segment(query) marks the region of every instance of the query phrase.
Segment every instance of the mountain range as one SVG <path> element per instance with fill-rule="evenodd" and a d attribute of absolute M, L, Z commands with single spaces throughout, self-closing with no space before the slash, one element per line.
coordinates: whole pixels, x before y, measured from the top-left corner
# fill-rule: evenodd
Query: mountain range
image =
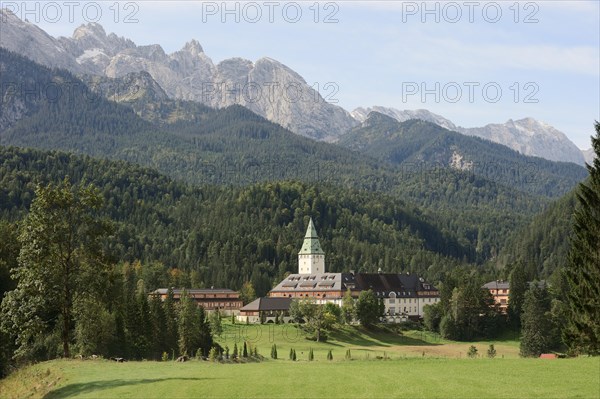
<path fill-rule="evenodd" d="M 244 106 L 257 114 L 298 134 L 318 140 L 336 142 L 366 119 L 372 110 L 390 116 L 401 122 L 410 119 L 421 119 L 460 133 L 484 138 L 509 147 L 525 155 L 532 155 L 555 161 L 571 162 L 583 165 L 590 155 L 579 150 L 562 132 L 531 117 L 473 128 L 465 128 L 427 110 L 401 110 L 383 107 L 358 108 L 350 113 L 340 107 L 328 102 L 296 72 L 278 61 L 265 57 L 254 62 L 240 58 L 231 58 L 215 64 L 204 52 L 199 42 L 192 39 L 180 50 L 168 55 L 160 45 L 138 46 L 131 40 L 106 33 L 101 24 L 91 23 L 78 27 L 71 37 L 54 38 L 35 25 L 20 19 L 6 10 L 0 10 L 3 25 L 0 46 L 27 57 L 43 65 L 67 69 L 79 76 L 89 75 L 83 80 L 92 81 L 98 77 L 123 78 L 133 73 L 148 72 L 155 84 L 146 79 L 146 85 L 153 86 L 155 93 L 174 99 L 195 101 L 218 109 L 235 104 Z"/>
<path fill-rule="evenodd" d="M 531 118 L 525 118 L 518 120 L 509 120 L 502 124 L 489 124 L 483 127 L 467 128 L 457 126 L 452 122 L 444 117 L 423 109 L 419 110 L 400 110 L 393 108 L 376 106 L 369 108 L 356 108 L 351 114 L 360 122 L 364 121 L 368 116 L 370 112 L 375 111 L 391 117 L 401 122 L 411 119 L 419 119 L 431 122 L 447 129 L 467 135 L 480 137 L 506 146 L 523 154 L 545 158 L 549 160 L 565 162 L 571 162 L 583 165 L 586 160 L 585 155 L 594 151 L 589 150 L 583 151 L 570 141 L 566 135 L 549 125 Z"/>

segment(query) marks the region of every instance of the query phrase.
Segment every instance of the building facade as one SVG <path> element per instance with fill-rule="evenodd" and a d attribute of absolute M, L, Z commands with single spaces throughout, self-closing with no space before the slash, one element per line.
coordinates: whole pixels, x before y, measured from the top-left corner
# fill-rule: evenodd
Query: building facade
<path fill-rule="evenodd" d="M 239 293 L 230 289 L 211 288 L 209 289 L 187 289 L 185 290 L 190 297 L 198 306 L 202 306 L 207 312 L 218 310 L 225 315 L 238 314 L 243 305 L 241 298 Z M 168 295 L 168 289 L 164 288 L 160 288 L 150 293 L 151 296 L 158 296 L 164 301 Z M 184 289 L 173 289 L 173 297 L 176 302 L 180 301 Z"/>
<path fill-rule="evenodd" d="M 290 322 L 289 309 L 292 299 L 283 297 L 265 297 L 257 299 L 241 308 L 238 316 L 237 317 L 238 321 L 249 323 L 274 323 L 278 322 L 282 323 L 286 323 Z"/>
<path fill-rule="evenodd" d="M 495 302 L 498 306 L 501 312 L 506 313 L 507 311 L 509 299 L 510 287 L 509 282 L 502 280 L 497 280 L 484 284 L 483 288 L 487 289 L 493 297 Z"/>

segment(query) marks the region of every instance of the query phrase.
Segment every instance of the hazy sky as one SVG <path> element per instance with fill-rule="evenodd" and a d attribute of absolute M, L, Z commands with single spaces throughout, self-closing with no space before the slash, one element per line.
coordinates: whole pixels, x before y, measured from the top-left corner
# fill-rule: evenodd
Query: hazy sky
<path fill-rule="evenodd" d="M 27 7 L 40 10 L 40 26 L 54 36 L 70 36 L 75 28 L 84 22 L 97 21 L 108 31 L 130 38 L 138 44 L 160 44 L 168 53 L 179 49 L 192 38 L 197 39 L 215 63 L 230 57 L 243 57 L 254 61 L 262 57 L 274 58 L 295 70 L 327 98 L 350 111 L 357 107 L 379 105 L 404 109 L 425 108 L 444 116 L 460 126 L 471 127 L 529 117 L 544 121 L 564 132 L 581 148 L 588 148 L 594 120 L 600 120 L 600 1 L 458 1 L 372 2 L 350 1 L 321 2 L 307 1 L 288 2 L 270 1 L 242 2 L 156 1 L 116 2 L 56 2 L 62 13 L 60 18 L 55 17 L 52 8 L 42 9 L 47 2 L 28 2 Z M 27 18 L 35 23 L 33 14 Z"/>

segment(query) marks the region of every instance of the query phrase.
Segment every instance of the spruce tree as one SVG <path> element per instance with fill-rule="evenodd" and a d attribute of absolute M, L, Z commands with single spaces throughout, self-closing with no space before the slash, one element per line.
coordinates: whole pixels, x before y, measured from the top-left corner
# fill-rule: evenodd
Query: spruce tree
<path fill-rule="evenodd" d="M 553 338 L 552 340 L 553 328 L 550 313 L 551 299 L 545 286 L 540 286 L 539 282 L 532 282 L 526 294 L 521 318 L 522 328 L 521 332 L 520 355 L 526 357 L 539 357 L 540 354 L 548 351 L 553 345 Z"/>
<path fill-rule="evenodd" d="M 248 351 L 246 342 L 244 341 L 242 356 L 243 358 L 247 358 L 248 356 Z"/>
<path fill-rule="evenodd" d="M 586 165 L 590 175 L 586 182 L 579 185 L 577 194 L 578 206 L 574 213 L 573 233 L 570 244 L 569 258 L 564 273 L 568 286 L 566 302 L 569 309 L 567 326 L 563 332 L 563 338 L 572 353 L 585 353 L 593 355 L 600 355 L 600 123 L 596 121 L 595 126 L 596 135 L 591 138 L 593 147 L 596 157 L 591 165 Z"/>

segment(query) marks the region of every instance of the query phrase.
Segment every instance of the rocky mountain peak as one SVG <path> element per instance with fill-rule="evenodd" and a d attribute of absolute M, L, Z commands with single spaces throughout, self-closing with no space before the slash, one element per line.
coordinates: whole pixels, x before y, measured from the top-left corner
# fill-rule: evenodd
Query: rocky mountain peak
<path fill-rule="evenodd" d="M 198 55 L 202 53 L 204 53 L 203 49 L 201 45 L 197 40 L 193 39 L 192 40 L 186 43 L 182 50 L 190 53 L 193 55 Z"/>
<path fill-rule="evenodd" d="M 77 28 L 75 30 L 72 36 L 73 40 L 81 40 L 87 37 L 93 37 L 99 39 L 106 39 L 107 35 L 104 29 L 100 24 L 91 22 L 93 23 L 83 24 Z"/>

